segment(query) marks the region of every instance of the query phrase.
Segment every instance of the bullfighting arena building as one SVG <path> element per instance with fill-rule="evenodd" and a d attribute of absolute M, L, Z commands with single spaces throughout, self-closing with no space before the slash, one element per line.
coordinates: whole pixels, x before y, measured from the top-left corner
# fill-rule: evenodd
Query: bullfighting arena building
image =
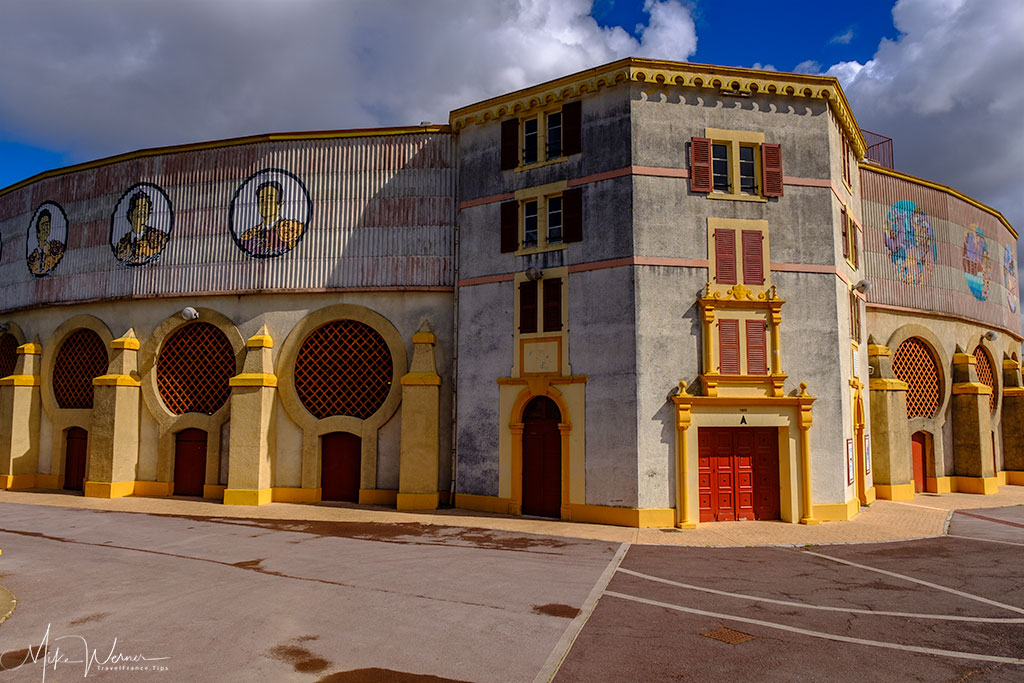
<path fill-rule="evenodd" d="M 332 501 L 426 509 L 449 504 L 468 509 L 634 526 L 692 526 L 721 520 L 778 519 L 797 524 L 849 519 L 878 497 L 899 500 L 923 491 L 993 493 L 1002 485 L 1024 485 L 1024 409 L 1015 232 L 1001 214 L 956 190 L 892 169 L 891 141 L 861 131 L 836 79 L 629 58 L 451 111 L 448 125 L 268 135 L 139 151 L 39 174 L 0 191 L 0 480 L 3 489 L 79 489 L 86 496 L 196 496 L 232 505 Z"/>

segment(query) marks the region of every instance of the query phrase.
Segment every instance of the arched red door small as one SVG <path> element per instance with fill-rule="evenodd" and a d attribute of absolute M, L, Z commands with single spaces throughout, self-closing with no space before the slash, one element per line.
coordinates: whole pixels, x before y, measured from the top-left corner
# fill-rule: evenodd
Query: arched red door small
<path fill-rule="evenodd" d="M 336 432 L 323 435 L 321 441 L 322 450 L 321 471 L 321 499 L 327 501 L 344 501 L 358 503 L 360 483 L 361 457 L 361 438 L 350 433 Z"/>
<path fill-rule="evenodd" d="M 66 443 L 64 477 L 64 489 L 69 490 L 82 491 L 84 486 L 87 446 L 87 431 L 81 428 L 73 427 L 66 432 Z"/>
<path fill-rule="evenodd" d="M 187 429 L 180 432 L 176 435 L 175 461 L 174 470 L 174 495 L 202 496 L 206 475 L 207 432 L 199 429 Z"/>
<path fill-rule="evenodd" d="M 926 433 L 918 431 L 912 435 L 912 457 L 913 479 L 915 492 L 920 493 L 926 490 L 925 475 L 926 467 L 925 469 L 926 450 L 927 446 L 926 441 Z"/>
<path fill-rule="evenodd" d="M 557 405 L 548 397 L 536 397 L 529 402 L 524 410 L 523 419 L 522 514 L 556 518 L 561 517 L 561 441 L 559 427 L 561 415 Z"/>

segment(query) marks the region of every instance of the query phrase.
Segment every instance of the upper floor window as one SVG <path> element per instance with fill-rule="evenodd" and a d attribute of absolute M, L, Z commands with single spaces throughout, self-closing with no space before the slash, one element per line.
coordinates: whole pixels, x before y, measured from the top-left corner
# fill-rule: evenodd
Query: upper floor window
<path fill-rule="evenodd" d="M 712 218 L 709 222 L 709 258 L 711 262 L 711 275 L 715 285 L 735 285 L 740 283 L 750 287 L 759 287 L 765 285 L 768 259 L 767 240 L 767 222 L 758 221 Z"/>
<path fill-rule="evenodd" d="M 851 180 L 851 165 L 850 154 L 851 152 L 849 143 L 845 135 L 841 132 L 842 176 L 844 183 L 848 188 L 852 187 Z"/>
<path fill-rule="evenodd" d="M 779 197 L 783 195 L 783 181 L 780 145 L 765 143 L 763 133 L 711 129 L 705 129 L 706 138 L 691 138 L 690 159 L 691 190 L 708 194 L 714 198 L 745 199 L 760 199 L 764 197 Z"/>
<path fill-rule="evenodd" d="M 840 221 L 843 256 L 854 269 L 859 267 L 858 231 L 857 227 L 845 205 L 841 209 Z"/>
<path fill-rule="evenodd" d="M 501 252 L 554 249 L 568 243 L 582 240 L 582 189 L 574 188 L 555 193 L 505 202 L 501 206 Z"/>
<path fill-rule="evenodd" d="M 514 118 L 503 121 L 501 127 L 501 153 L 500 166 L 502 170 L 509 170 L 561 159 L 581 151 L 581 101 L 574 101 L 566 104 L 559 109 L 551 110 L 524 119 Z"/>
<path fill-rule="evenodd" d="M 563 330 L 563 282 L 561 278 L 545 278 L 538 281 L 524 280 L 519 285 L 519 334 L 559 332 Z"/>

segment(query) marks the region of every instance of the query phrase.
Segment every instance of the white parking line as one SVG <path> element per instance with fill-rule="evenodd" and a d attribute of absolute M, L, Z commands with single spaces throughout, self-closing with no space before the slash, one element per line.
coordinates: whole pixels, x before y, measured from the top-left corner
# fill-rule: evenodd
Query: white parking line
<path fill-rule="evenodd" d="M 670 580 L 626 569 L 619 567 L 618 572 L 651 581 L 691 590 L 729 597 L 806 609 L 877 616 L 888 616 L 953 621 L 991 623 L 1008 623 L 1017 624 L 1024 623 L 1024 618 L 994 618 L 899 612 L 826 606 L 793 601 L 782 600 L 724 591 Z"/>
<path fill-rule="evenodd" d="M 986 542 L 1024 547 L 1024 543 L 1017 543 L 1013 542 L 989 539 L 978 538 L 966 536 L 947 534 L 947 537 L 952 538 L 957 538 L 967 540 Z"/>
<path fill-rule="evenodd" d="M 932 588 L 941 591 L 960 596 L 965 598 L 1011 611 L 1017 613 L 1024 614 L 1024 608 L 1017 607 L 955 589 L 944 586 L 906 575 L 877 568 L 830 556 L 806 550 L 804 553 L 839 563 L 874 572 Z"/>
<path fill-rule="evenodd" d="M 635 602 L 698 615 L 739 622 L 835 641 L 903 651 L 981 661 L 1020 665 L 1024 665 L 1024 659 L 940 649 L 864 639 L 799 628 L 750 618 L 701 610 L 609 591 L 605 591 L 605 595 Z"/>

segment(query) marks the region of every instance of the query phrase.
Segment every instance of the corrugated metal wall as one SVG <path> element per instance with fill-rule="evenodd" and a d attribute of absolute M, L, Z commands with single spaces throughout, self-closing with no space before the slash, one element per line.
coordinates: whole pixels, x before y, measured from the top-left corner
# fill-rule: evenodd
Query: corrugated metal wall
<path fill-rule="evenodd" d="M 951 194 L 897 177 L 862 169 L 860 175 L 865 235 L 865 273 L 873 286 L 868 295 L 868 302 L 955 315 L 1018 332 L 1021 328 L 1015 238 L 995 216 Z"/>
<path fill-rule="evenodd" d="M 308 290 L 361 287 L 444 287 L 453 285 L 454 165 L 452 137 L 444 132 L 267 142 L 179 152 L 124 161 L 44 179 L 0 197 L 0 311 L 49 303 L 113 298 L 203 293 Z M 266 168 L 284 169 L 305 184 L 312 206 L 312 217 L 295 248 L 274 258 L 253 258 L 238 246 L 229 228 L 229 206 L 244 180 Z M 133 267 L 117 261 L 110 243 L 111 214 L 125 191 L 138 182 L 154 183 L 167 193 L 174 210 L 173 230 L 165 249 L 151 262 Z M 26 265 L 26 245 L 36 239 L 33 218 L 37 207 L 46 200 L 61 205 L 67 215 L 67 249 L 49 276 L 35 277 Z"/>

